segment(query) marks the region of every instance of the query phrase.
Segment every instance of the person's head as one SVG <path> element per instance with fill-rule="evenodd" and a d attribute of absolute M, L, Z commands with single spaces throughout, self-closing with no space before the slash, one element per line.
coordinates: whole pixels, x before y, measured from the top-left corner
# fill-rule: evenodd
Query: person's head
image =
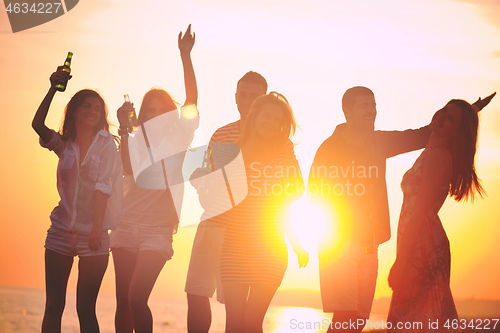
<path fill-rule="evenodd" d="M 265 78 L 260 74 L 252 71 L 248 71 L 238 82 L 237 85 L 237 89 L 235 95 L 235 99 L 240 116 L 243 120 L 246 117 L 249 111 L 252 104 L 255 100 L 258 97 L 266 94 L 268 86 Z"/>
<path fill-rule="evenodd" d="M 284 144 L 288 138 L 292 138 L 296 130 L 297 124 L 292 108 L 286 98 L 282 95 L 274 91 L 257 98 L 252 105 L 244 124 L 239 141 L 241 146 L 248 141 L 252 134 L 260 139 L 264 142 L 269 143 Z"/>
<path fill-rule="evenodd" d="M 449 140 L 452 152 L 453 166 L 450 194 L 457 201 L 468 200 L 469 196 L 473 202 L 476 194 L 482 197 L 484 190 L 476 173 L 475 166 L 475 157 L 477 144 L 479 120 L 476 110 L 467 102 L 463 100 L 453 99 L 447 103 L 445 107 L 435 113 L 432 119 L 430 126 L 431 130 L 436 134 Z"/>
<path fill-rule="evenodd" d="M 138 125 L 141 125 L 147 121 L 157 116 L 177 109 L 179 105 L 171 96 L 168 92 L 160 88 L 153 88 L 144 95 L 139 112 L 138 119 Z"/>
<path fill-rule="evenodd" d="M 108 109 L 102 97 L 96 91 L 88 89 L 83 89 L 74 94 L 73 96 L 66 106 L 64 118 L 61 130 L 61 133 L 63 140 L 74 140 L 76 137 L 76 132 L 77 124 L 92 127 L 95 134 L 101 129 L 109 131 L 109 124 L 107 119 L 108 113 Z"/>
<path fill-rule="evenodd" d="M 367 131 L 365 130 L 373 131 L 375 119 L 377 114 L 376 105 L 374 94 L 370 89 L 362 86 L 356 86 L 347 90 L 342 97 L 342 107 L 347 123 L 361 130 Z"/>

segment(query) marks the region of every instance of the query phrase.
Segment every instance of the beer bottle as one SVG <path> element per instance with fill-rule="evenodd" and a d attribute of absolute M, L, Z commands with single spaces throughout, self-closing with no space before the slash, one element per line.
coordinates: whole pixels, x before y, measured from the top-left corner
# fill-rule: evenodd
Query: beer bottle
<path fill-rule="evenodd" d="M 71 68 L 70 67 L 73 54 L 72 52 L 68 52 L 68 55 L 66 59 L 64 64 L 64 68 L 61 70 L 68 73 L 68 75 L 65 79 L 60 81 L 55 87 L 57 91 L 65 92 L 66 88 L 68 82 L 69 76 L 71 72 Z"/>
<path fill-rule="evenodd" d="M 213 171 L 211 160 L 211 154 L 212 152 L 210 147 L 207 147 L 207 150 L 205 151 L 203 160 L 201 168 L 204 169 L 208 169 L 209 171 Z M 207 178 L 206 180 L 207 175 L 205 175 L 196 180 L 197 187 L 196 185 L 195 187 L 197 188 L 197 192 L 199 193 L 203 190 L 205 190 L 207 183 Z"/>
<path fill-rule="evenodd" d="M 138 123 L 136 114 L 135 109 L 131 111 L 129 111 L 128 118 L 128 129 L 129 133 L 130 133 L 138 127 Z M 130 99 L 128 94 L 125 94 L 124 97 L 125 103 L 131 103 Z"/>

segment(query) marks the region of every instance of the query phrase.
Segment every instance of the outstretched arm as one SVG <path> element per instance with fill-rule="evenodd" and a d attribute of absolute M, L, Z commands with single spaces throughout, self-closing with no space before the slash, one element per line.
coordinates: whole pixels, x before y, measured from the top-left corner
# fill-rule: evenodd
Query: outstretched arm
<path fill-rule="evenodd" d="M 182 37 L 182 30 L 179 34 L 178 39 L 178 45 L 180 52 L 183 66 L 184 74 L 184 78 L 186 94 L 186 99 L 184 105 L 197 104 L 198 94 L 196 79 L 192 62 L 191 57 L 191 51 L 194 45 L 195 41 L 195 33 L 191 33 L 191 23 Z"/>
<path fill-rule="evenodd" d="M 492 99 L 496 94 L 496 92 L 494 92 L 494 93 L 490 95 L 483 99 L 482 100 L 480 96 L 477 101 L 472 104 L 473 107 L 477 108 L 477 112 L 481 111 L 484 107 L 488 105 Z"/>
<path fill-rule="evenodd" d="M 51 85 L 49 90 L 40 105 L 33 119 L 32 124 L 33 128 L 44 142 L 47 143 L 51 140 L 53 132 L 45 125 L 45 120 L 48 113 L 49 108 L 56 91 L 55 85 L 60 81 L 66 78 L 69 74 L 61 70 L 65 66 L 59 66 L 56 72 L 52 73 L 50 77 L 50 81 Z"/>

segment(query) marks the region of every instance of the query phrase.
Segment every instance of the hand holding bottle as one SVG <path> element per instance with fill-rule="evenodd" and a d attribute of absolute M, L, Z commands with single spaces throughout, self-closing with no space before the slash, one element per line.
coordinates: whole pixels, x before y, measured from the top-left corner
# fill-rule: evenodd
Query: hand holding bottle
<path fill-rule="evenodd" d="M 117 111 L 117 117 L 119 121 L 120 125 L 120 128 L 128 128 L 129 116 L 129 114 L 132 112 L 136 113 L 135 112 L 134 104 L 126 101 L 122 105 Z"/>
<path fill-rule="evenodd" d="M 63 70 L 66 66 L 58 66 L 56 72 L 52 73 L 52 74 L 49 79 L 51 84 L 51 87 L 57 90 L 56 86 L 62 81 L 65 81 L 70 79 L 73 77 L 68 72 Z"/>

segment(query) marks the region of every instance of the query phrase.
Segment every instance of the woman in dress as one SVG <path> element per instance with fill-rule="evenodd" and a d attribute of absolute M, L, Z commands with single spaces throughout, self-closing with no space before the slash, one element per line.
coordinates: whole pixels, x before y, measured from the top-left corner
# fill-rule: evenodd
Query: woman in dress
<path fill-rule="evenodd" d="M 280 214 L 283 209 L 303 194 L 304 188 L 299 165 L 293 153 L 293 145 L 290 139 L 294 134 L 296 123 L 291 107 L 284 96 L 274 91 L 255 100 L 246 119 L 239 141 L 246 171 L 246 178 L 248 185 L 248 193 L 244 200 L 234 208 L 225 213 L 226 227 L 221 259 L 221 279 L 225 296 L 226 318 L 226 332 L 262 332 L 262 326 L 265 315 L 271 301 L 282 280 L 287 267 L 287 249 L 285 241 L 285 229 L 282 225 Z M 286 232 L 298 256 L 300 268 L 308 264 L 308 254 L 291 233 Z"/>
<path fill-rule="evenodd" d="M 153 318 L 147 303 L 149 296 L 164 265 L 173 255 L 172 240 L 177 228 L 183 192 L 182 167 L 185 153 L 193 140 L 194 132 L 200 122 L 196 107 L 198 94 L 195 76 L 190 54 L 195 40 L 190 25 L 183 37 L 180 32 L 178 42 L 183 65 L 186 93 L 186 100 L 179 113 L 177 104 L 167 92 L 161 89 L 151 89 L 143 98 L 138 118 L 139 129 L 133 133 L 136 139 L 143 133 L 148 152 L 144 155 L 151 164 L 138 179 L 130 159 L 137 162 L 140 155 L 133 145 L 134 140 L 129 141 L 128 124 L 128 113 L 134 110 L 132 104 L 126 102 L 118 111 L 122 141 L 121 154 L 124 167 L 124 210 L 118 228 L 111 233 L 111 247 L 113 255 L 116 277 L 116 289 L 117 307 L 115 317 L 115 332 L 153 332 Z M 175 152 L 173 157 L 165 160 L 161 159 L 155 163 L 148 158 L 162 154 L 155 143 L 161 142 L 160 146 L 168 152 Z"/>
<path fill-rule="evenodd" d="M 393 290 L 391 305 L 387 321 L 393 325 L 392 329 L 398 330 L 406 327 L 396 327 L 397 323 L 407 323 L 422 322 L 423 327 L 406 330 L 436 331 L 435 327 L 429 327 L 429 322 L 439 321 L 438 331 L 447 330 L 443 325 L 447 322 L 451 325 L 458 317 L 450 289 L 450 267 L 451 259 L 449 242 L 440 220 L 438 214 L 448 194 L 458 201 L 473 200 L 477 196 L 483 197 L 484 191 L 476 172 L 474 162 L 478 133 L 478 111 L 488 104 L 494 94 L 483 100 L 479 100 L 472 105 L 462 100 L 452 100 L 442 109 L 436 112 L 429 127 L 432 131 L 428 144 L 411 169 L 406 172 L 401 183 L 404 199 L 398 226 L 397 256 L 389 276 L 389 284 Z"/>
<path fill-rule="evenodd" d="M 84 89 L 76 93 L 67 104 L 62 128 L 59 133 L 46 127 L 45 121 L 51 102 L 56 92 L 55 86 L 68 75 L 60 66 L 50 77 L 51 87 L 40 105 L 32 122 L 32 126 L 39 136 L 41 146 L 55 152 L 59 158 L 57 170 L 57 188 L 61 199 L 50 215 L 51 221 L 45 244 L 46 303 L 41 332 L 61 332 L 61 319 L 65 304 L 67 284 L 74 256 L 79 255 L 77 293 L 77 309 L 81 332 L 100 332 L 95 312 L 96 301 L 103 276 L 107 267 L 109 255 L 109 239 L 108 230 L 116 227 L 121 212 L 122 190 L 122 167 L 113 136 L 109 132 L 106 103 L 96 91 Z"/>

